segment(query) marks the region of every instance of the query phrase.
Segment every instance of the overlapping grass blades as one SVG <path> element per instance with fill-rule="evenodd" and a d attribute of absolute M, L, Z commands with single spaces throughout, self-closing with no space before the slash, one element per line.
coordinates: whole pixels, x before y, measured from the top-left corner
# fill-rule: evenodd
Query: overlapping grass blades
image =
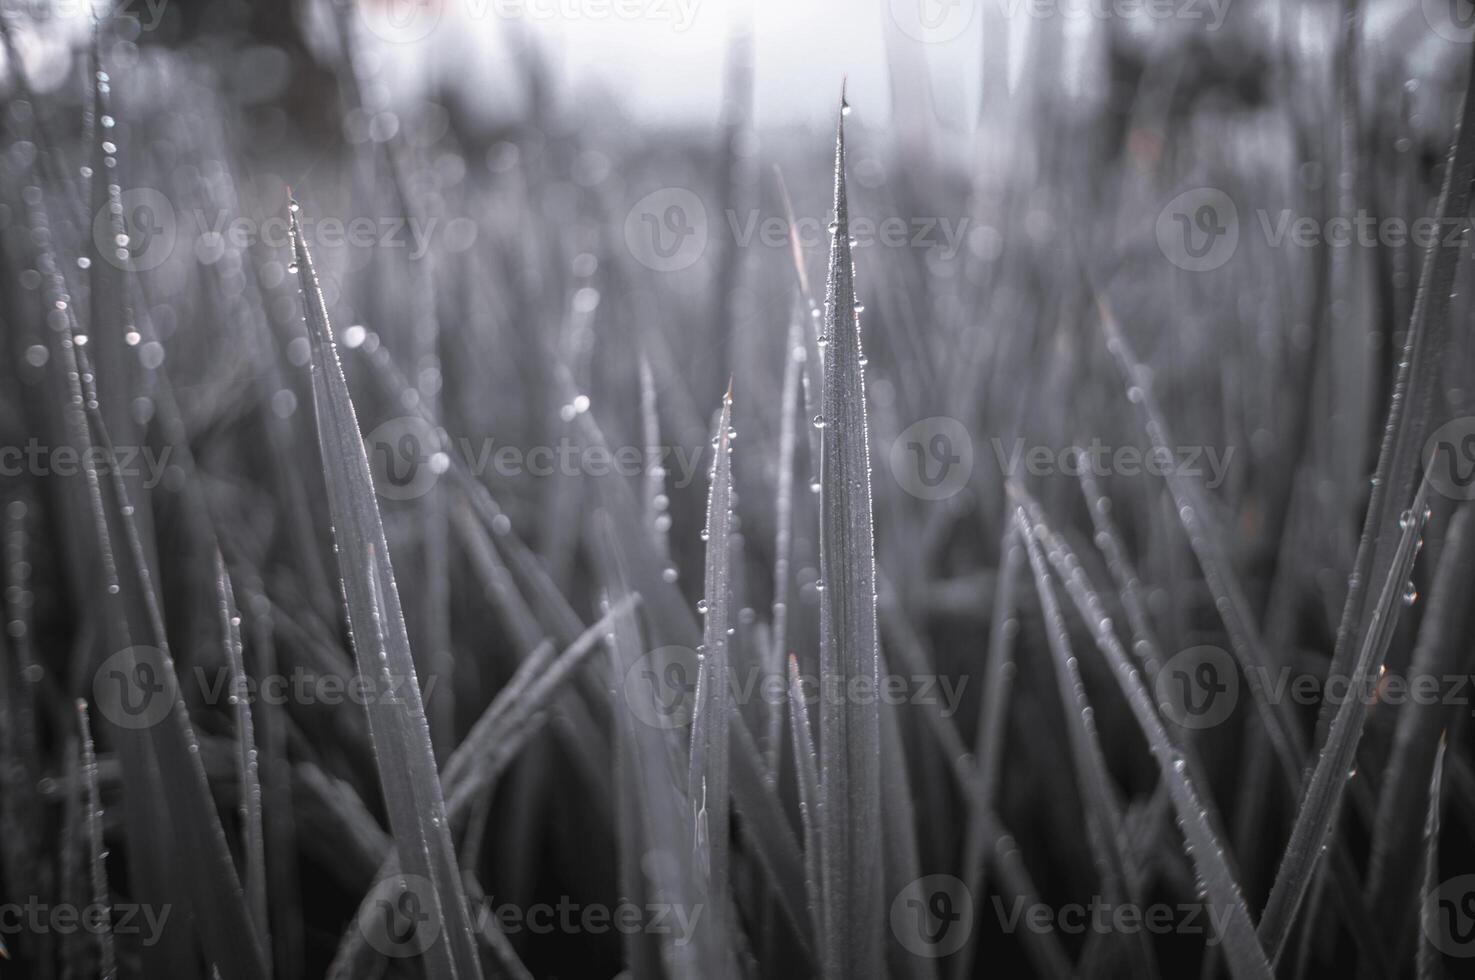
<path fill-rule="evenodd" d="M 1222 947 L 1232 975 L 1238 980 L 1269 980 L 1274 976 L 1239 887 L 1233 874 L 1207 796 L 1193 782 L 1189 766 L 1182 750 L 1172 740 L 1141 674 L 1112 631 L 1098 599 L 1078 575 L 1066 578 L 1064 583 L 1078 607 L 1145 737 L 1169 793 L 1200 883 L 1212 907 L 1223 917 Z M 1043 512 L 1023 488 L 1011 481 L 1008 489 L 1018 504 L 1028 534 L 1042 536 L 1045 549 L 1062 547 L 1044 519 Z"/>
<path fill-rule="evenodd" d="M 1317 865 L 1335 828 L 1367 713 L 1367 703 L 1362 697 L 1345 697 L 1339 705 L 1304 796 L 1258 930 L 1273 963 L 1278 961 L 1297 911 L 1316 873 Z M 1361 647 L 1352 674 L 1354 691 L 1370 690 L 1370 683 L 1380 671 L 1405 595 L 1428 516 L 1429 483 L 1426 476 L 1408 510 L 1401 517 L 1398 544 L 1375 605 L 1371 609 Z"/>

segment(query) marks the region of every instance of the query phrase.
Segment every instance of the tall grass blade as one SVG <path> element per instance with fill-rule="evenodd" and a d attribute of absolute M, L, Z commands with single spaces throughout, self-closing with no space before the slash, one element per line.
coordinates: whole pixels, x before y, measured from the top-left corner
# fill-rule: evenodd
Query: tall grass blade
<path fill-rule="evenodd" d="M 1434 945 L 1433 937 L 1438 936 L 1446 924 L 1439 919 L 1443 911 L 1437 899 L 1440 878 L 1439 865 L 1442 786 L 1446 741 L 1442 736 L 1435 753 L 1428 784 L 1427 809 L 1424 831 L 1423 880 L 1419 910 L 1421 930 L 1417 959 L 1417 975 L 1420 980 L 1440 980 L 1445 974 L 1440 950 Z"/>
<path fill-rule="evenodd" d="M 791 737 L 795 759 L 797 791 L 803 835 L 807 905 L 814 924 L 815 935 L 822 935 L 819 900 L 821 884 L 821 873 L 819 864 L 818 815 L 819 782 L 817 757 L 797 658 L 791 654 L 788 658 L 788 679 L 787 700 L 791 722 Z"/>
<path fill-rule="evenodd" d="M 247 902 L 269 963 L 270 957 L 269 920 L 262 807 L 263 801 L 258 769 L 258 752 L 250 702 L 250 686 L 244 664 L 240 616 L 236 608 L 231 581 L 222 556 L 217 550 L 215 557 L 220 626 L 229 670 L 230 699 L 236 728 L 236 759 L 245 870 L 244 886 Z"/>
<path fill-rule="evenodd" d="M 704 618 L 703 640 L 692 721 L 687 796 L 695 811 L 697 851 L 705 868 L 709 900 L 708 926 L 718 947 L 728 949 L 727 895 L 729 879 L 730 821 L 729 817 L 731 685 L 729 665 L 728 620 L 732 512 L 730 431 L 732 399 L 730 384 L 718 418 L 705 529 L 706 547 L 704 597 L 699 606 Z"/>
<path fill-rule="evenodd" d="M 793 544 L 793 489 L 800 374 L 805 360 L 804 325 L 797 312 L 791 320 L 787 338 L 780 403 L 777 479 L 775 486 L 775 529 L 773 587 L 773 600 L 771 610 L 771 652 L 768 662 L 770 672 L 775 675 L 784 672 L 788 648 L 788 622 Z M 776 781 L 782 752 L 783 705 L 773 704 L 770 712 L 767 744 L 769 777 Z"/>
<path fill-rule="evenodd" d="M 1279 961 L 1291 927 L 1329 839 L 1333 836 L 1367 714 L 1367 703 L 1362 697 L 1348 696 L 1340 703 L 1302 801 L 1258 930 L 1272 963 Z M 1401 516 L 1399 542 L 1376 604 L 1371 610 L 1366 633 L 1351 677 L 1354 691 L 1372 690 L 1371 683 L 1381 670 L 1406 593 L 1428 515 L 1427 503 L 1429 486 L 1427 477 L 1419 488 L 1411 507 Z"/>
<path fill-rule="evenodd" d="M 1078 594 L 1083 618 L 1106 659 L 1166 783 L 1201 886 L 1222 924 L 1221 943 L 1232 976 L 1239 980 L 1269 980 L 1274 976 L 1237 882 L 1229 866 L 1208 798 L 1194 785 L 1185 755 L 1174 743 L 1160 717 L 1152 694 L 1143 682 L 1141 672 L 1117 639 L 1094 594 L 1084 593 L 1082 583 L 1067 579 L 1067 587 Z M 1058 540 L 1050 530 L 1037 504 L 1014 482 L 1009 483 L 1010 493 L 1021 503 L 1028 534 L 1042 536 L 1047 547 L 1055 547 Z"/>
<path fill-rule="evenodd" d="M 358 676 L 372 700 L 368 718 L 378 772 L 402 869 L 430 883 L 418 900 L 428 902 L 442 936 L 423 950 L 428 968 L 436 975 L 459 980 L 479 980 L 481 972 L 447 820 L 428 727 L 364 447 L 310 255 L 297 220 L 298 204 L 290 202 L 293 262 L 302 295 L 311 348 L 314 402 L 340 573 Z"/>
<path fill-rule="evenodd" d="M 1465 244 L 1464 234 L 1453 241 L 1442 235 L 1426 249 L 1411 318 L 1388 407 L 1388 413 L 1360 541 L 1348 585 L 1348 590 L 1328 679 L 1347 677 L 1364 639 L 1373 628 L 1374 609 L 1367 608 L 1369 587 L 1384 581 L 1398 559 L 1401 543 L 1398 527 L 1401 508 L 1414 492 L 1424 448 L 1424 436 L 1440 380 L 1439 368 L 1449 338 L 1451 302 L 1457 266 Z M 1434 219 L 1437 226 L 1446 228 L 1450 221 L 1464 221 L 1469 214 L 1475 180 L 1475 53 L 1473 49 L 1466 64 L 1466 81 L 1459 123 L 1453 136 Z M 1326 735 L 1337 708 L 1330 699 L 1322 701 L 1317 728 L 1318 739 Z M 1428 468 L 1440 464 L 1438 460 L 1422 460 Z"/>
<path fill-rule="evenodd" d="M 876 581 L 866 397 L 849 230 L 843 117 L 847 107 L 843 97 L 835 151 L 835 215 L 826 299 L 823 415 L 816 417 L 821 432 L 820 575 L 820 677 L 823 690 L 848 691 L 854 682 L 879 685 L 879 651 L 876 620 Z M 854 980 L 878 976 L 883 968 L 880 947 L 883 906 L 881 868 L 875 859 L 881 844 L 880 726 L 878 704 L 822 697 L 820 703 L 820 816 L 824 976 Z"/>
<path fill-rule="evenodd" d="M 85 785 L 85 829 L 88 845 L 88 875 L 90 887 L 89 902 L 110 912 L 103 919 L 104 927 L 96 931 L 98 977 L 102 980 L 112 980 L 118 973 L 111 926 L 111 903 L 105 862 L 106 848 L 103 838 L 103 811 L 98 788 L 98 764 L 85 701 L 78 700 L 77 707 L 82 762 L 80 775 Z"/>
<path fill-rule="evenodd" d="M 1128 881 L 1138 876 L 1129 872 L 1121 803 L 1115 787 L 1110 783 L 1108 766 L 1095 728 L 1094 709 L 1090 703 L 1041 547 L 1022 506 L 1016 510 L 1016 522 L 1022 536 L 1046 626 L 1047 642 L 1052 658 L 1076 779 L 1084 809 L 1089 842 L 1107 901 L 1115 904 L 1142 903 L 1141 895 L 1128 896 Z M 1138 937 L 1122 936 L 1129 943 L 1125 951 L 1133 957 L 1132 971 L 1135 976 L 1156 977 L 1157 969 L 1151 948 Z"/>
<path fill-rule="evenodd" d="M 1439 749 L 1443 732 L 1457 722 L 1461 706 L 1419 698 L 1399 708 L 1388 758 L 1383 770 L 1367 876 L 1366 894 L 1379 921 L 1389 926 L 1395 941 L 1389 948 L 1394 962 L 1402 962 L 1414 914 L 1418 842 L 1407 829 L 1417 825 L 1422 777 Z M 1475 580 L 1475 502 L 1460 502 L 1450 520 L 1407 675 L 1411 684 L 1428 683 L 1423 678 L 1447 678 L 1469 675 L 1475 653 L 1468 641 L 1475 626 L 1475 608 L 1469 600 L 1468 583 Z"/>

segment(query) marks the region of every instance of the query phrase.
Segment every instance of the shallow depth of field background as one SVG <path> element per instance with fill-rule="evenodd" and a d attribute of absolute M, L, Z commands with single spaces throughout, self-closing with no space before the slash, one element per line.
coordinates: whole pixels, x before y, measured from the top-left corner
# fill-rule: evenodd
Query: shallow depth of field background
<path fill-rule="evenodd" d="M 904 767 L 883 758 L 883 791 L 910 800 L 915 869 L 965 881 L 971 810 L 949 753 L 982 745 L 991 631 L 1013 641 L 993 815 L 1013 840 L 991 841 L 962 954 L 920 957 L 887 911 L 886 961 L 894 976 L 1027 976 L 1043 972 L 1037 939 L 1008 926 L 994 862 L 1020 864 L 1047 907 L 1092 902 L 1102 884 L 1031 569 L 1015 554 L 1009 624 L 994 623 L 1013 477 L 1034 495 L 1093 580 L 1120 639 L 1134 654 L 1230 647 L 1218 602 L 1162 476 L 1126 462 L 1152 447 L 1100 325 L 1105 307 L 1132 345 L 1260 635 L 1293 674 L 1322 677 L 1335 640 L 1424 253 L 1395 229 L 1433 215 L 1471 61 L 1468 3 L 1006 0 L 494 2 L 121 0 L 99 22 L 112 123 L 90 123 L 92 27 L 81 5 L 4 2 L 0 117 L 0 445 L 65 443 L 51 304 L 37 256 L 51 250 L 75 282 L 90 281 L 77 256 L 113 254 L 132 323 L 93 309 L 80 285 L 77 315 L 123 338 L 88 338 L 116 444 L 137 449 L 136 511 L 199 748 L 232 853 L 242 863 L 234 705 L 195 682 L 223 665 L 214 552 L 217 541 L 235 589 L 248 668 L 353 675 L 314 415 L 309 341 L 285 223 L 295 195 L 368 451 L 437 758 L 442 765 L 539 640 L 569 644 L 568 622 L 533 595 L 503 536 L 521 541 L 584 627 L 599 619 L 610 590 L 608 479 L 622 482 L 655 565 L 636 562 L 629 587 L 701 608 L 713 422 L 732 381 L 731 668 L 739 679 L 780 670 L 785 653 L 818 670 L 817 432 L 800 396 L 792 462 L 792 562 L 775 587 L 782 392 L 794 318 L 814 355 L 810 298 L 824 304 L 841 84 L 846 84 L 847 176 L 867 389 L 881 644 L 890 672 L 917 679 L 893 713 Z M 80 476 L 5 456 L 7 631 L 0 752 L 0 901 L 76 899 L 89 851 L 66 814 L 79 779 L 76 698 L 93 699 L 107 613 L 86 568 L 91 523 Z M 324 976 L 388 848 L 388 828 L 361 707 L 298 695 L 270 707 L 261 752 L 275 974 Z M 615 903 L 624 888 L 614 722 L 623 680 L 600 665 L 577 693 L 564 692 L 456 839 L 470 877 L 498 903 Z M 1352 896 L 1400 976 L 1413 976 L 1431 740 L 1398 821 L 1375 828 L 1401 708 L 1372 704 L 1338 833 L 1368 894 Z M 1176 909 L 1203 900 L 1143 737 L 1074 607 L 1061 601 L 1094 724 L 1152 902 Z M 1232 712 L 1191 737 L 1250 912 L 1264 908 L 1299 802 L 1269 761 L 1243 684 Z M 1469 481 L 1435 480 L 1428 530 L 1387 655 L 1389 673 L 1406 672 L 1419 642 L 1450 644 L 1457 676 L 1470 675 L 1472 576 L 1448 575 L 1443 639 L 1425 636 L 1434 573 Z M 806 975 L 737 814 L 731 886 L 743 976 Z M 1475 431 L 1469 248 L 1462 247 L 1428 431 L 1458 443 Z M 1447 739 L 1440 881 L 1471 872 L 1475 798 L 1467 699 L 1434 706 Z M 509 941 L 534 977 L 613 977 L 629 965 L 618 933 L 522 931 Z M 1278 976 L 1350 975 L 1358 956 L 1342 907 L 1318 887 L 1302 910 Z M 1067 448 L 1106 446 L 1097 478 L 1138 578 L 1148 632 L 1124 610 Z M 752 695 L 738 702 L 796 839 L 802 835 L 788 708 Z M 108 884 L 118 902 L 131 895 L 122 781 L 109 719 L 95 719 Z M 74 937 L 4 931 L 0 976 L 84 976 L 96 953 Z M 1228 975 L 1201 926 L 1151 937 L 1160 976 Z M 129 239 L 120 255 L 79 174 L 107 139 Z M 1056 928 L 1047 940 L 1086 976 L 1125 976 L 1110 939 Z M 1449 976 L 1475 951 L 1470 906 L 1450 906 Z M 1400 868 L 1390 894 L 1366 885 L 1378 835 Z M 592 420 L 607 445 L 641 455 L 613 477 L 589 448 Z M 485 522 L 452 469 L 481 482 L 502 512 Z M 120 975 L 146 976 L 136 938 L 116 935 Z M 1361 216 L 1374 231 L 1332 242 L 1329 218 Z M 1319 697 L 1295 708 L 1314 750 Z M 30 216 L 42 193 L 53 227 L 40 236 Z M 772 639 L 775 602 L 786 607 L 786 636 Z M 375 968 L 413 976 L 414 962 L 388 959 Z M 659 486 L 643 454 L 653 444 L 663 459 Z"/>

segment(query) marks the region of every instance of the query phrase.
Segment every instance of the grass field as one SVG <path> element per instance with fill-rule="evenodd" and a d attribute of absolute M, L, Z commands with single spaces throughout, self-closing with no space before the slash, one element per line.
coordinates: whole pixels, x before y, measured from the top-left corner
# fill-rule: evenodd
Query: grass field
<path fill-rule="evenodd" d="M 594 99 L 561 90 L 557 42 L 513 16 L 498 24 L 516 93 L 488 92 L 442 68 L 411 85 L 402 67 L 448 43 L 438 4 L 274 0 L 255 6 L 118 3 L 98 16 L 0 2 L 0 511 L 6 630 L 0 644 L 0 977 L 393 977 L 1254 978 L 1464 976 L 1475 953 L 1475 352 L 1468 229 L 1475 168 L 1474 34 L 1467 1 L 1253 3 L 881 5 L 885 84 L 787 91 L 827 124 L 761 124 L 762 15 L 735 3 L 712 119 L 641 115 L 614 81 Z M 939 30 L 982 53 L 977 75 L 934 72 Z"/>

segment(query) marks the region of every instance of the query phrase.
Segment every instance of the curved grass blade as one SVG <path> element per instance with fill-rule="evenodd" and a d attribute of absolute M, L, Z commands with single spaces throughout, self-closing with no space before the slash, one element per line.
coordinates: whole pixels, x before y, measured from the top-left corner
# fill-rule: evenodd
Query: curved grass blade
<path fill-rule="evenodd" d="M 1075 599 L 1099 649 L 1107 660 L 1168 787 L 1199 879 L 1223 930 L 1219 937 L 1232 976 L 1239 980 L 1271 980 L 1273 974 L 1237 882 L 1231 870 L 1206 798 L 1194 784 L 1186 757 L 1170 737 L 1140 671 L 1110 629 L 1109 622 L 1094 595 L 1081 593 L 1082 583 L 1066 579 L 1067 588 L 1076 593 Z M 1046 547 L 1058 547 L 1058 541 L 1048 527 L 1037 504 L 1012 480 L 1009 485 L 1010 494 L 1020 501 L 1028 533 L 1043 536 Z"/>
<path fill-rule="evenodd" d="M 1029 563 L 1046 624 L 1047 643 L 1054 663 L 1054 673 L 1065 719 L 1076 782 L 1079 787 L 1089 841 L 1106 899 L 1114 904 L 1143 903 L 1141 895 L 1128 895 L 1128 881 L 1141 878 L 1129 868 L 1129 857 L 1124 852 L 1123 812 L 1116 788 L 1109 783 L 1107 763 L 1095 728 L 1094 713 L 1069 638 L 1065 622 L 1039 543 L 1022 506 L 1016 509 L 1015 521 L 1024 542 Z M 1132 968 L 1133 976 L 1157 977 L 1155 957 L 1141 933 L 1127 937 L 1127 952 L 1134 957 Z"/>
<path fill-rule="evenodd" d="M 311 345 L 314 403 L 340 574 L 358 675 L 371 699 L 368 720 L 382 789 L 402 869 L 429 882 L 428 895 L 420 895 L 438 919 L 444 939 L 431 942 L 424 952 L 426 963 L 435 975 L 458 980 L 479 980 L 481 972 L 458 867 L 450 838 L 430 736 L 362 438 L 311 259 L 297 219 L 298 206 L 294 199 L 289 205 L 294 269 L 297 273 Z"/>
<path fill-rule="evenodd" d="M 525 660 L 448 759 L 442 777 L 448 822 L 453 827 L 462 824 L 478 798 L 491 791 L 504 771 L 541 726 L 549 704 L 600 645 L 618 617 L 632 614 L 640 598 L 632 594 L 612 605 L 609 611 L 555 658 L 552 643 L 541 644 Z M 332 977 L 360 977 L 371 967 L 373 954 L 366 944 L 363 932 L 352 926 L 344 933 L 328 975 Z M 392 853 L 380 866 L 375 880 L 387 879 L 401 868 L 397 854 Z M 511 974 L 524 968 L 509 961 L 503 964 Z M 356 920 L 370 911 L 367 904 L 361 906 Z"/>
<path fill-rule="evenodd" d="M 847 691 L 854 682 L 879 686 L 879 652 L 876 616 L 876 578 L 866 397 L 849 230 L 843 119 L 847 107 L 843 97 L 836 138 L 833 228 L 826 302 L 823 415 L 815 423 L 821 426 L 820 502 L 820 674 L 822 690 Z M 885 965 L 880 950 L 883 905 L 881 868 L 876 859 L 881 841 L 880 726 L 878 704 L 822 697 L 820 703 L 820 828 L 822 884 L 822 964 L 825 977 L 855 980 L 879 976 Z"/>

